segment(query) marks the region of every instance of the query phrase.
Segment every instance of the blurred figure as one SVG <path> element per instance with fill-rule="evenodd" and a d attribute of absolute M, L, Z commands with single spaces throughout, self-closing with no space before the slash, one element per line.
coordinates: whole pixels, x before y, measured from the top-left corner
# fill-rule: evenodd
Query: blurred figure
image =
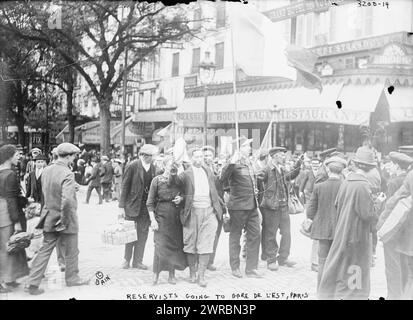
<path fill-rule="evenodd" d="M 88 186 L 85 204 L 89 204 L 90 197 L 93 190 L 96 190 L 97 193 L 99 198 L 99 203 L 97 204 L 102 204 L 101 185 L 101 166 L 100 162 L 98 162 L 97 158 L 93 157 L 91 161 L 92 171 L 91 176 L 85 182 L 89 185 Z"/>
<path fill-rule="evenodd" d="M 112 196 L 111 193 L 112 184 L 113 176 L 113 167 L 111 162 L 108 156 L 102 156 L 101 175 L 101 183 L 103 191 L 103 197 L 106 203 L 110 201 Z"/>
<path fill-rule="evenodd" d="M 43 199 L 41 177 L 44 169 L 46 166 L 47 157 L 42 155 L 38 155 L 35 159 L 35 170 L 30 173 L 28 177 L 28 186 L 26 190 L 26 197 L 31 198 L 32 202 L 36 202 L 41 204 L 42 207 L 44 202 Z"/>
<path fill-rule="evenodd" d="M 119 200 L 120 198 L 121 191 L 121 187 L 123 171 L 122 164 L 122 160 L 118 158 L 115 158 L 113 164 L 113 170 L 114 172 L 113 177 L 114 191 L 114 195 L 113 200 Z"/>

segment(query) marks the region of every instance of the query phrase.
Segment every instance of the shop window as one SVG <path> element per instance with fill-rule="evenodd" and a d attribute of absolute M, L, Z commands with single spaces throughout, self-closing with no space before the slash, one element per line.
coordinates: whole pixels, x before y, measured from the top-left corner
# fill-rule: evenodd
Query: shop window
<path fill-rule="evenodd" d="M 172 77 L 180 76 L 179 75 L 179 52 L 173 54 L 172 65 Z"/>
<path fill-rule="evenodd" d="M 200 62 L 200 48 L 196 48 L 192 50 L 192 62 L 191 73 L 194 74 L 198 73 L 199 66 Z"/>
<path fill-rule="evenodd" d="M 220 42 L 215 45 L 215 60 L 216 68 L 217 70 L 222 69 L 223 69 L 224 65 L 224 42 Z"/>

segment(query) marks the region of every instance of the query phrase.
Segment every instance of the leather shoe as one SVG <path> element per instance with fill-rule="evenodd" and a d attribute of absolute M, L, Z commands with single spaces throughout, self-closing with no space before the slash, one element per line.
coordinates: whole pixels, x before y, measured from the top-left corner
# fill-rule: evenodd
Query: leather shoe
<path fill-rule="evenodd" d="M 263 277 L 261 273 L 260 273 L 255 269 L 247 272 L 246 271 L 246 276 L 252 278 L 261 278 Z"/>
<path fill-rule="evenodd" d="M 241 278 L 243 277 L 239 269 L 235 269 L 237 270 L 232 270 L 232 274 L 234 277 Z"/>
<path fill-rule="evenodd" d="M 136 263 L 138 264 L 134 264 L 133 263 L 132 268 L 135 268 L 143 270 L 147 270 L 148 268 L 147 266 L 141 263 Z"/>
<path fill-rule="evenodd" d="M 10 282 L 6 283 L 7 286 L 12 288 L 16 288 L 21 284 L 16 282 L 16 281 L 12 281 L 14 282 Z"/>
<path fill-rule="evenodd" d="M 130 266 L 128 261 L 125 260 L 122 264 L 122 268 L 125 269 L 129 269 Z"/>
<path fill-rule="evenodd" d="M 41 289 L 37 286 L 30 285 L 26 290 L 30 295 L 39 295 L 44 293 L 44 289 Z"/>
<path fill-rule="evenodd" d="M 279 265 L 282 266 L 290 267 L 290 268 L 294 266 L 295 264 L 296 266 L 296 262 L 292 261 L 287 259 L 288 260 L 282 261 L 284 262 L 279 262 Z"/>
<path fill-rule="evenodd" d="M 85 285 L 89 285 L 90 281 L 89 279 L 79 279 L 79 280 L 75 282 L 67 283 L 66 284 L 67 287 L 80 286 Z"/>
<path fill-rule="evenodd" d="M 216 271 L 217 269 L 214 265 L 210 264 L 212 265 L 208 265 L 207 270 L 212 271 Z"/>
<path fill-rule="evenodd" d="M 277 266 L 276 262 L 272 262 L 271 264 L 270 262 L 267 266 L 268 269 L 272 271 L 277 271 L 278 269 L 278 264 Z"/>

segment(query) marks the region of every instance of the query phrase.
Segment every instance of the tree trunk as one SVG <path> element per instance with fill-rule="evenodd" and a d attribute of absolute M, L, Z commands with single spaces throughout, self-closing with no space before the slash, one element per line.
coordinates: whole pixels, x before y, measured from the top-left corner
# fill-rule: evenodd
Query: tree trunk
<path fill-rule="evenodd" d="M 70 143 L 74 143 L 75 129 L 75 123 L 76 117 L 73 113 L 73 86 L 70 87 L 66 93 L 67 105 L 67 114 L 69 133 L 69 141 Z"/>
<path fill-rule="evenodd" d="M 100 113 L 100 141 L 101 155 L 109 155 L 110 149 L 110 109 L 111 99 L 106 98 L 108 99 L 103 99 L 99 101 Z"/>
<path fill-rule="evenodd" d="M 18 142 L 22 147 L 26 146 L 26 142 L 24 128 L 26 120 L 24 116 L 24 106 L 23 102 L 24 100 L 24 96 L 23 98 L 24 93 L 22 89 L 22 85 L 21 81 L 18 81 L 17 83 L 16 98 L 17 112 L 15 115 L 15 119 L 16 125 L 18 129 Z"/>

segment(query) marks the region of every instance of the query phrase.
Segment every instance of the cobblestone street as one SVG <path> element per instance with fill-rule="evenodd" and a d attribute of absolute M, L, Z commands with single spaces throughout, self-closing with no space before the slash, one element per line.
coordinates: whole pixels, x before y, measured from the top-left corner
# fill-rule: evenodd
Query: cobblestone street
<path fill-rule="evenodd" d="M 264 273 L 263 279 L 253 279 L 249 278 L 237 279 L 231 275 L 228 259 L 228 233 L 222 233 L 217 251 L 216 264 L 218 270 L 214 272 L 208 271 L 206 278 L 208 282 L 207 288 L 202 288 L 187 281 L 189 270 L 177 271 L 177 284 L 174 286 L 167 283 L 168 272 L 161 273 L 158 286 L 152 286 L 153 233 L 150 231 L 143 262 L 151 267 L 146 271 L 131 269 L 125 270 L 121 268 L 124 247 L 103 244 L 101 240 L 101 232 L 108 225 L 116 222 L 118 213 L 117 202 L 105 203 L 99 207 L 96 194 L 92 198 L 89 205 L 84 204 L 85 196 L 85 186 L 78 193 L 79 207 L 78 211 L 80 228 L 79 239 L 80 254 L 79 261 L 81 276 L 92 278 L 89 286 L 67 288 L 64 283 L 64 274 L 59 271 L 55 254 L 51 257 L 46 277 L 40 286 L 45 289 L 45 294 L 34 297 L 23 291 L 26 278 L 21 279 L 22 285 L 12 293 L 0 295 L 0 299 L 69 299 L 74 297 L 78 299 L 167 299 L 195 299 L 199 298 L 212 299 L 222 298 L 229 299 L 315 299 L 316 283 L 316 273 L 310 270 L 311 241 L 299 232 L 300 225 L 304 217 L 303 214 L 291 216 L 292 242 L 291 259 L 298 263 L 294 268 L 280 267 L 278 271 L 272 272 L 266 269 L 266 262 L 260 261 L 259 270 Z M 377 249 L 378 254 L 376 265 L 372 270 L 371 279 L 371 299 L 377 299 L 382 296 L 386 297 L 386 283 L 384 273 L 383 250 L 380 242 Z M 96 272 L 101 272 L 104 280 L 97 284 Z M 240 269 L 243 271 L 244 262 Z"/>

